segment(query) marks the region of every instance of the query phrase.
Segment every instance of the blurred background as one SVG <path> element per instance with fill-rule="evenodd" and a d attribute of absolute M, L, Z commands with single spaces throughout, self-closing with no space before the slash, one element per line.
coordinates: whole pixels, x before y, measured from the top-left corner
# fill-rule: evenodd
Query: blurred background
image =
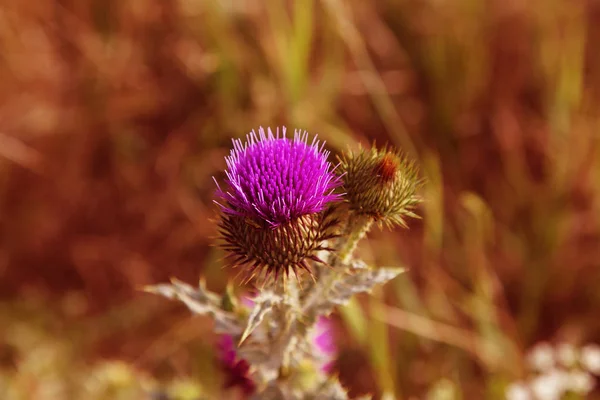
<path fill-rule="evenodd" d="M 422 219 L 410 221 L 410 230 L 373 231 L 358 251 L 372 265 L 406 267 L 410 271 L 369 297 L 361 297 L 333 316 L 338 354 L 334 370 L 353 395 L 370 392 L 405 399 L 503 399 L 511 385 L 534 377 L 530 350 L 542 342 L 550 348 L 594 349 L 600 338 L 600 5 L 597 1 L 521 0 L 322 0 L 283 1 L 223 0 L 41 0 L 3 2 L 0 12 L 0 399 L 144 399 L 150 391 L 156 399 L 234 398 L 221 388 L 225 378 L 214 361 L 216 344 L 209 319 L 191 317 L 184 307 L 139 291 L 141 287 L 175 277 L 193 284 L 203 275 L 210 289 L 222 293 L 231 274 L 220 263 L 221 251 L 211 246 L 215 232 L 212 177 L 220 178 L 232 140 L 261 125 L 298 127 L 320 136 L 334 154 L 357 144 L 390 143 L 418 161 L 424 178 Z M 594 391 L 574 398 L 600 398 Z"/>

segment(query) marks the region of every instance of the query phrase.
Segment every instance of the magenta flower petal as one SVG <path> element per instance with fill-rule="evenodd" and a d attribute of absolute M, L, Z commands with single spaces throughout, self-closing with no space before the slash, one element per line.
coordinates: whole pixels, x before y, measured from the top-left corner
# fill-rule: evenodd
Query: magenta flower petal
<path fill-rule="evenodd" d="M 286 138 L 286 129 L 273 131 L 260 128 L 258 134 L 252 130 L 245 143 L 240 140 L 233 140 L 234 147 L 227 159 L 226 188 L 217 188 L 218 204 L 222 211 L 219 223 L 219 233 L 223 240 L 221 246 L 226 252 L 232 266 L 244 265 L 247 269 L 247 279 L 257 278 L 267 280 L 305 271 L 312 275 L 311 261 L 322 262 L 317 253 L 322 250 L 330 250 L 326 242 L 338 235 L 337 230 L 338 220 L 329 204 L 340 199 L 341 195 L 333 191 L 341 184 L 341 178 L 333 171 L 334 167 L 326 160 L 329 154 L 315 137 L 309 145 L 307 133 L 296 130 L 293 138 Z"/>
<path fill-rule="evenodd" d="M 316 138 L 308 145 L 308 133 L 296 130 L 293 138 L 286 138 L 286 127 L 274 134 L 269 127 L 266 132 L 261 126 L 257 134 L 253 131 L 247 135 L 246 144 L 240 140 L 234 140 L 230 156 L 226 158 L 227 165 L 226 178 L 228 189 L 224 191 L 219 188 L 217 194 L 225 203 L 219 204 L 226 214 L 251 217 L 268 222 L 271 226 L 277 226 L 301 216 L 323 211 L 329 202 L 339 200 L 340 195 L 333 192 L 341 183 L 340 179 L 333 171 L 333 167 L 327 160 L 329 152 L 323 150 L 323 146 Z"/>
<path fill-rule="evenodd" d="M 338 350 L 335 342 L 335 338 L 333 332 L 333 327 L 331 322 L 328 318 L 321 316 L 317 321 L 311 335 L 311 340 L 322 360 L 320 368 L 322 371 L 327 373 L 331 371 Z"/>
<path fill-rule="evenodd" d="M 220 338 L 218 345 L 219 352 L 221 361 L 228 365 L 232 365 L 235 361 L 236 357 L 236 353 L 234 349 L 234 345 L 233 338 L 229 335 L 225 335 Z"/>
<path fill-rule="evenodd" d="M 314 342 L 316 346 L 322 353 L 327 354 L 333 354 L 336 352 L 337 348 L 335 344 L 332 336 L 330 332 L 325 332 L 315 337 Z"/>
<path fill-rule="evenodd" d="M 225 335 L 220 338 L 218 345 L 219 355 L 219 361 L 225 373 L 225 388 L 239 387 L 246 396 L 250 396 L 255 390 L 255 383 L 250 377 L 250 366 L 246 360 L 242 359 L 238 359 L 235 349 L 235 345 L 233 339 L 230 335 Z"/>

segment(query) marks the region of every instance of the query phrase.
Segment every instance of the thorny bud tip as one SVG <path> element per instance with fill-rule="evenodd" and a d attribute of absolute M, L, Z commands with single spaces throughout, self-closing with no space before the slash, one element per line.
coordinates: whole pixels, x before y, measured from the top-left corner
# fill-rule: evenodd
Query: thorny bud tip
<path fill-rule="evenodd" d="M 418 217 L 412 211 L 421 200 L 416 193 L 420 183 L 415 164 L 399 153 L 388 148 L 378 149 L 374 148 L 370 150 L 362 149 L 346 154 L 340 158 L 340 172 L 347 201 L 354 213 L 371 216 L 374 221 L 390 226 L 396 224 L 406 226 L 405 217 Z"/>

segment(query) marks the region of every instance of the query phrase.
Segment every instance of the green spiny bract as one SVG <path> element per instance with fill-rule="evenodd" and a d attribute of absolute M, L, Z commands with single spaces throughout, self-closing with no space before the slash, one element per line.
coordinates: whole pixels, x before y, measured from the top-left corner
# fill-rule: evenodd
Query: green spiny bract
<path fill-rule="evenodd" d="M 379 149 L 374 147 L 369 150 L 360 148 L 355 152 L 350 152 L 341 157 L 338 171 L 342 174 L 343 186 L 345 193 L 345 199 L 354 213 L 372 217 L 375 222 L 389 226 L 396 224 L 406 227 L 405 217 L 419 217 L 412 211 L 421 200 L 416 193 L 421 183 L 418 177 L 418 170 L 414 163 L 398 152 L 387 148 Z"/>

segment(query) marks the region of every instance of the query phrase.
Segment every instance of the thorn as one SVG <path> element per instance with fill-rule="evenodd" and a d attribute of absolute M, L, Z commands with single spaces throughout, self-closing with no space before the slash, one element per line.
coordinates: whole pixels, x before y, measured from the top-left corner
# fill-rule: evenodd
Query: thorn
<path fill-rule="evenodd" d="M 324 264 L 324 261 L 322 260 L 318 257 L 314 255 L 310 255 L 307 257 L 314 261 L 320 264 Z"/>
<path fill-rule="evenodd" d="M 158 292 L 154 287 L 154 285 L 148 285 L 140 286 L 136 285 L 135 290 L 138 291 L 142 291 L 148 293 L 154 294 L 158 294 Z"/>
<path fill-rule="evenodd" d="M 246 271 L 243 269 L 239 269 L 236 275 L 235 275 L 233 280 L 236 281 L 240 278 L 240 274 L 241 275 Z M 243 279 L 242 282 L 243 284 Z M 236 265 L 235 267 L 237 267 Z"/>
<path fill-rule="evenodd" d="M 294 267 L 292 270 L 294 274 L 296 280 L 300 289 L 301 291 L 302 289 L 302 285 L 299 278 L 297 271 Z"/>
<path fill-rule="evenodd" d="M 254 270 L 250 273 L 248 275 L 244 281 L 243 282 L 244 285 L 246 285 L 257 275 L 257 271 L 256 269 L 252 269 Z"/>
<path fill-rule="evenodd" d="M 317 284 L 316 278 L 314 274 L 313 275 L 312 271 L 309 271 L 308 273 L 314 284 Z"/>
<path fill-rule="evenodd" d="M 175 286 L 180 286 L 185 284 L 186 283 L 182 281 L 175 277 L 170 277 L 169 279 L 171 283 Z M 203 278 L 200 279 L 200 284 L 203 284 Z"/>
<path fill-rule="evenodd" d="M 249 333 L 247 328 L 243 333 L 239 341 L 237 346 L 240 347 L 246 339 L 250 336 L 251 332 L 250 331 Z"/>

